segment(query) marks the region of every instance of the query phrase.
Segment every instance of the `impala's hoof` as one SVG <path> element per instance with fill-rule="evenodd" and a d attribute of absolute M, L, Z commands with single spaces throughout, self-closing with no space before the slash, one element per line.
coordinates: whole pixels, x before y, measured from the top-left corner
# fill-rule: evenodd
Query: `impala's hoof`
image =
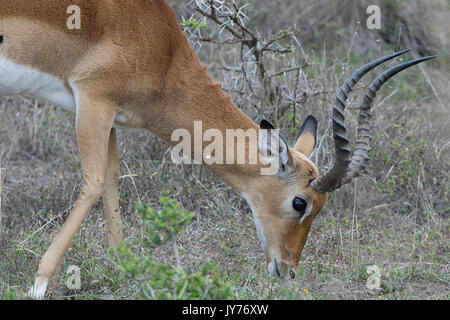
<path fill-rule="evenodd" d="M 33 286 L 28 292 L 26 296 L 33 299 L 42 300 L 44 299 L 48 283 L 48 280 L 41 277 L 37 276 L 35 280 L 35 284 Z"/>

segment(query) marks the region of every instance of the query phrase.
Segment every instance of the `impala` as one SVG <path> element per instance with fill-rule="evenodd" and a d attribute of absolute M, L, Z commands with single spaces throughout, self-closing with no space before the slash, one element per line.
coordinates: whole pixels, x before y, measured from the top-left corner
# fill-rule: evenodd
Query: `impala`
<path fill-rule="evenodd" d="M 202 121 L 203 130 L 216 129 L 224 133 L 228 129 L 256 130 L 259 135 L 274 128 L 265 120 L 258 126 L 223 93 L 221 86 L 211 80 L 206 68 L 202 66 L 179 25 L 173 10 L 164 0 L 135 0 L 131 1 L 109 0 L 1 0 L 0 5 L 0 94 L 17 95 L 26 94 L 76 113 L 76 131 L 83 172 L 83 183 L 79 197 L 64 224 L 40 262 L 34 284 L 29 293 L 34 297 L 43 299 L 50 279 L 87 214 L 99 198 L 103 197 L 107 222 L 108 244 L 116 249 L 123 237 L 118 195 L 118 153 L 116 128 L 145 128 L 172 145 L 171 135 L 177 128 L 185 128 L 192 133 L 194 121 Z M 368 157 L 370 134 L 370 107 L 377 91 L 384 82 L 403 69 L 434 57 L 420 58 L 389 69 L 374 81 L 367 90 L 359 110 L 358 136 L 354 152 L 350 151 L 348 137 L 344 122 L 344 112 L 347 96 L 357 81 L 365 74 L 382 63 L 410 51 L 404 50 L 379 59 L 366 65 L 354 73 L 339 90 L 332 114 L 335 149 L 335 160 L 330 170 L 322 176 L 308 157 L 316 145 L 317 122 L 311 115 L 305 120 L 295 145 L 291 149 L 281 137 L 278 149 L 267 143 L 258 143 L 259 153 L 277 156 L 260 158 L 256 164 L 213 164 L 205 166 L 245 198 L 251 208 L 260 242 L 267 259 L 267 266 L 270 274 L 284 278 L 293 278 L 313 220 L 327 201 L 328 193 L 349 182 L 361 172 Z M 81 10 L 81 29 L 69 30 L 66 25 L 67 7 L 77 5 Z M 261 175 L 261 167 L 276 160 L 278 171 L 272 175 Z"/>

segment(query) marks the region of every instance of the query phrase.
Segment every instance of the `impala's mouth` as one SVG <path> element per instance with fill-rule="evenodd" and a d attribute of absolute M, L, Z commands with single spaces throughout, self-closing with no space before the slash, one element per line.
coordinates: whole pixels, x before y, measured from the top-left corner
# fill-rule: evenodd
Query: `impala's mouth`
<path fill-rule="evenodd" d="M 296 275 L 296 273 L 293 268 L 292 270 L 291 268 L 289 272 L 288 273 L 286 269 L 286 272 L 283 271 L 283 267 L 281 266 L 279 261 L 274 257 L 270 263 L 268 265 L 268 270 L 269 274 L 275 277 L 277 277 L 285 279 L 294 279 Z"/>

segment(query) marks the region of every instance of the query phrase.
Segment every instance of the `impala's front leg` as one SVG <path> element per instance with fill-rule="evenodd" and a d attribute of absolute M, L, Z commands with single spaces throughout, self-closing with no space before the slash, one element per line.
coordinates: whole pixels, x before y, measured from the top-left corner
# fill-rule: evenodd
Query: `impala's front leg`
<path fill-rule="evenodd" d="M 112 128 L 109 139 L 107 174 L 103 193 L 102 197 L 103 197 L 105 212 L 107 220 L 107 226 L 108 242 L 110 247 L 117 251 L 118 244 L 123 240 L 123 230 L 120 212 L 118 191 L 119 177 L 119 167 L 118 150 L 116 130 Z"/>
<path fill-rule="evenodd" d="M 78 230 L 82 222 L 87 214 L 102 194 L 104 189 L 107 173 L 110 133 L 115 111 L 115 106 L 101 96 L 92 93 L 87 90 L 79 88 L 76 93 L 77 97 L 77 135 L 83 170 L 83 185 L 78 199 L 74 207 L 60 231 L 43 257 L 40 262 L 34 286 L 29 293 L 32 297 L 41 299 L 44 298 L 48 282 L 51 277 L 60 263 L 75 234 Z"/>

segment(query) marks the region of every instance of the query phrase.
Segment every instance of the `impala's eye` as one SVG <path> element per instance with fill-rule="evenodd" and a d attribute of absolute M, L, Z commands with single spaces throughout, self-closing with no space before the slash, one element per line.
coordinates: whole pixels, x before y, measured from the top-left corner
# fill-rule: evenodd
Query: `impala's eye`
<path fill-rule="evenodd" d="M 307 203 L 304 199 L 297 197 L 295 197 L 293 201 L 293 207 L 296 211 L 302 215 L 304 214 L 307 207 Z"/>

